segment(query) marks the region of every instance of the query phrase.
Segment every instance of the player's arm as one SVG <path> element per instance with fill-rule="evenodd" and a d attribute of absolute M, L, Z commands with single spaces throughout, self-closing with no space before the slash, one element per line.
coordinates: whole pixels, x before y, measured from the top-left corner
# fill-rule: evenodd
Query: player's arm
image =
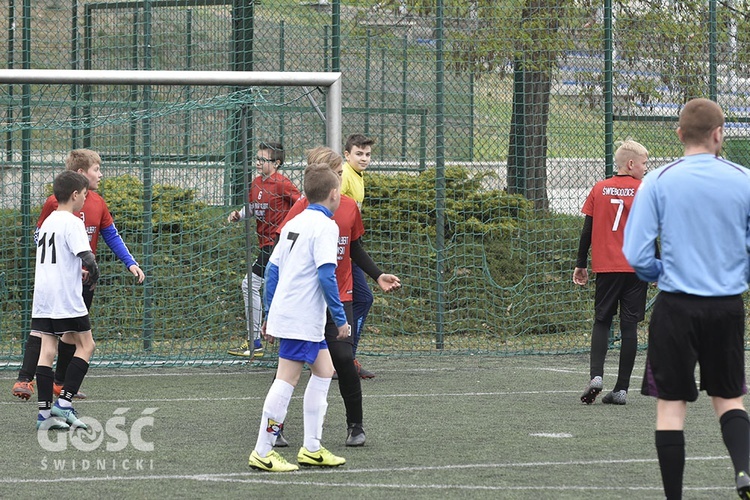
<path fill-rule="evenodd" d="M 637 193 L 633 202 L 624 233 L 623 253 L 629 263 L 633 268 L 640 279 L 647 282 L 657 282 L 662 270 L 662 261 L 655 254 L 655 246 L 659 231 L 659 220 L 654 199 L 653 189 L 644 181 Z"/>
<path fill-rule="evenodd" d="M 591 244 L 592 239 L 593 217 L 586 215 L 584 221 L 584 223 L 579 242 L 578 252 L 573 277 L 573 283 L 580 285 L 585 285 L 588 281 L 588 273 L 587 268 L 588 254 Z"/>
<path fill-rule="evenodd" d="M 356 263 L 366 274 L 376 281 L 383 291 L 388 292 L 398 289 L 401 285 L 400 280 L 397 276 L 389 274 L 383 273 L 374 262 L 361 244 L 361 237 L 351 242 L 350 249 L 350 254 L 352 261 Z"/>
<path fill-rule="evenodd" d="M 246 217 L 246 206 L 244 206 L 239 210 L 235 210 L 230 213 L 227 218 L 228 222 L 237 222 L 244 219 L 248 217 L 251 217 L 255 214 L 251 206 L 248 210 L 249 215 Z"/>
<path fill-rule="evenodd" d="M 279 269 L 277 265 L 269 261 L 266 266 L 264 278 L 264 292 L 263 297 L 264 317 L 267 318 L 274 295 L 278 284 L 279 274 Z M 261 333 L 268 342 L 273 343 L 275 338 L 266 332 L 266 322 L 265 318 L 261 326 Z"/>
<path fill-rule="evenodd" d="M 99 271 L 94 254 L 91 250 L 86 250 L 76 255 L 81 258 L 83 266 L 88 272 L 87 278 L 85 282 L 90 285 L 92 291 L 95 287 L 99 277 Z"/>
<path fill-rule="evenodd" d="M 128 270 L 137 278 L 140 284 L 145 280 L 145 275 L 132 255 L 125 244 L 114 223 L 106 227 L 100 229 L 100 234 L 107 245 L 113 252 L 123 263 Z"/>
<path fill-rule="evenodd" d="M 322 288 L 327 305 L 333 319 L 338 329 L 338 339 L 343 339 L 352 334 L 347 321 L 345 311 L 340 299 L 338 286 L 335 275 L 336 264 L 331 263 L 327 263 L 318 267 L 318 280 Z"/>

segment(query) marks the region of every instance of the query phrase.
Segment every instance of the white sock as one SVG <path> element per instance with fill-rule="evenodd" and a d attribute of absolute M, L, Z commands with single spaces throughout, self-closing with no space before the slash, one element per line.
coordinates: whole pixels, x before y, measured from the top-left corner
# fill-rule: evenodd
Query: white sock
<path fill-rule="evenodd" d="M 47 409 L 49 410 L 39 410 L 39 415 L 40 415 L 45 419 L 47 419 L 51 417 L 51 410 Z"/>
<path fill-rule="evenodd" d="M 303 403 L 304 421 L 304 446 L 308 451 L 313 452 L 320 451 L 323 425 L 327 409 L 327 396 L 331 381 L 331 378 L 321 378 L 311 374 L 310 378 L 305 391 Z"/>
<path fill-rule="evenodd" d="M 254 449 L 261 457 L 265 457 L 272 449 L 275 442 L 279 426 L 283 426 L 289 404 L 294 390 L 294 386 L 277 378 L 273 383 L 269 390 L 264 403 L 262 416 L 257 441 Z"/>
<path fill-rule="evenodd" d="M 57 403 L 58 406 L 62 408 L 71 408 L 72 406 L 72 402 L 69 401 L 61 398 L 58 398 Z"/>

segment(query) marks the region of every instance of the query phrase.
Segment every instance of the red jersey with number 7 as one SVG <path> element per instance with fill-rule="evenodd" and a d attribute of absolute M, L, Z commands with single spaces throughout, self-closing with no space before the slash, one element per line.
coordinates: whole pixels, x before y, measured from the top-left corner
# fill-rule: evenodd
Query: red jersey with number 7
<path fill-rule="evenodd" d="M 642 181 L 627 175 L 616 175 L 608 179 L 598 182 L 592 189 L 583 205 L 582 210 L 584 214 L 593 218 L 592 232 L 591 261 L 592 270 L 597 273 L 616 272 L 635 273 L 625 258 L 622 251 L 624 236 L 624 228 L 637 190 Z"/>

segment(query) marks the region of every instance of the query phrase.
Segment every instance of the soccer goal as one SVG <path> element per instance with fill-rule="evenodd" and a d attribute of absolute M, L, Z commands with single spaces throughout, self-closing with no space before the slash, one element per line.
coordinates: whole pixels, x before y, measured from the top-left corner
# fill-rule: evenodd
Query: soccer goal
<path fill-rule="evenodd" d="M 34 261 L 33 232 L 42 202 L 51 193 L 50 184 L 71 149 L 88 148 L 101 154 L 103 178 L 99 188 L 128 247 L 148 277 L 143 285 L 138 285 L 100 238 L 96 254 L 103 274 L 92 307 L 92 325 L 98 346 L 96 360 L 100 365 L 229 363 L 237 359 L 226 355 L 227 349 L 245 337 L 246 319 L 240 284 L 256 253 L 255 224 L 227 224 L 227 212 L 246 202 L 248 182 L 255 176 L 255 151 L 260 141 L 282 142 L 287 156 L 281 171 L 300 187 L 306 149 L 325 144 L 340 152 L 342 111 L 341 73 L 325 72 L 132 71 L 78 70 L 0 70 L 0 94 L 3 146 L 0 168 L 0 266 L 4 271 L 0 277 L 0 368 L 18 365 L 30 321 Z"/>

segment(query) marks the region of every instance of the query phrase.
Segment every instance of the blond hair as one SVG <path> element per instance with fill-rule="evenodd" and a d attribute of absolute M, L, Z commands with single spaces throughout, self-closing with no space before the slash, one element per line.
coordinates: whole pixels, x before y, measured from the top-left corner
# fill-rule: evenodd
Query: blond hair
<path fill-rule="evenodd" d="M 65 162 L 66 169 L 76 172 L 79 170 L 86 172 L 93 166 L 97 164 L 101 166 L 101 158 L 99 154 L 89 149 L 77 149 L 70 152 Z"/>
<path fill-rule="evenodd" d="M 639 158 L 648 159 L 648 151 L 642 144 L 630 139 L 628 139 L 620 143 L 614 155 L 615 163 L 618 169 L 626 166 L 628 161 L 632 159 Z"/>
<path fill-rule="evenodd" d="M 307 151 L 307 165 L 320 164 L 324 164 L 328 165 L 330 169 L 335 170 L 343 164 L 343 159 L 339 153 L 328 147 L 324 146 L 318 146 Z"/>

